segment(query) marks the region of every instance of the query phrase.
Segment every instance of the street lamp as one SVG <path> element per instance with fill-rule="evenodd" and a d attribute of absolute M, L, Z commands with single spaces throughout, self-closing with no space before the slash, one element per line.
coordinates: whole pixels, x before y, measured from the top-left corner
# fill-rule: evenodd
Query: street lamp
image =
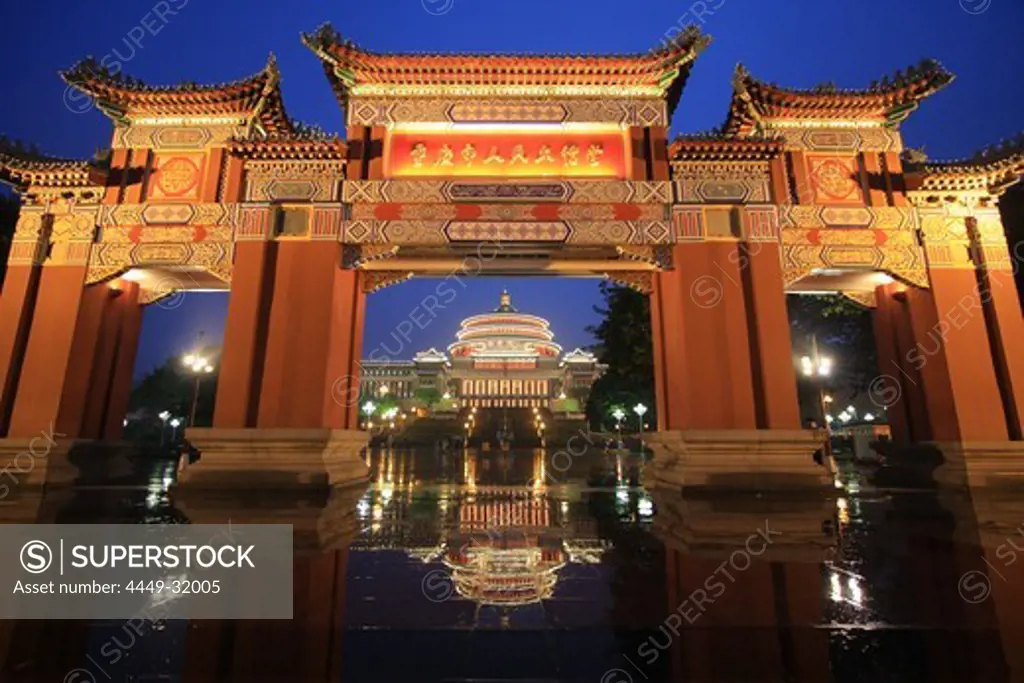
<path fill-rule="evenodd" d="M 626 414 L 621 408 L 617 408 L 612 412 L 612 416 L 616 419 L 617 422 L 616 429 L 617 427 L 618 441 L 621 446 L 621 423 L 624 418 Z"/>
<path fill-rule="evenodd" d="M 643 403 L 639 403 L 632 410 L 637 414 L 638 418 L 641 446 L 642 449 L 643 439 L 643 415 L 649 410 Z"/>
<path fill-rule="evenodd" d="M 170 420 L 170 424 L 172 428 L 172 444 L 176 439 L 176 432 L 177 428 L 181 425 L 181 420 L 178 418 L 174 418 Z"/>
<path fill-rule="evenodd" d="M 802 374 L 809 379 L 822 379 L 830 377 L 833 372 L 833 363 L 832 359 L 819 353 L 816 336 L 811 334 L 811 356 L 801 356 L 800 363 Z M 833 398 L 825 394 L 823 385 L 819 381 L 817 385 L 819 409 L 822 415 L 822 424 L 826 435 L 825 450 L 825 455 L 831 458 L 831 441 L 830 422 L 827 411 L 827 405 L 833 402 Z M 840 417 L 841 421 L 843 417 L 841 413 Z"/>
<path fill-rule="evenodd" d="M 183 357 L 183 363 L 188 371 L 194 375 L 195 381 L 193 396 L 190 411 L 189 426 L 195 426 L 196 413 L 201 380 L 203 376 L 207 375 L 213 372 L 213 367 L 207 359 L 201 355 L 196 353 L 190 353 Z"/>
<path fill-rule="evenodd" d="M 166 410 L 159 413 L 158 416 L 161 421 L 160 446 L 163 447 L 165 443 L 167 421 L 171 418 L 171 414 Z"/>
<path fill-rule="evenodd" d="M 361 407 L 366 416 L 367 420 L 367 426 L 368 428 L 373 424 L 369 421 L 374 412 L 377 406 L 372 401 L 368 401 Z"/>

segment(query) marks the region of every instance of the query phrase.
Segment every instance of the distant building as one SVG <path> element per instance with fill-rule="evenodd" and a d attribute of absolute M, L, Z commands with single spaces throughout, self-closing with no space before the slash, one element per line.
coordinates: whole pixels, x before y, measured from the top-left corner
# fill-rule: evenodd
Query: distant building
<path fill-rule="evenodd" d="M 411 361 L 364 360 L 362 364 L 361 387 L 363 395 L 376 396 L 389 395 L 401 400 L 413 398 L 419 389 L 436 389 L 441 395 L 458 401 L 461 407 L 534 407 L 555 409 L 555 401 L 571 397 L 584 400 L 594 382 L 606 369 L 592 353 L 579 349 L 565 354 L 556 342 L 548 320 L 520 312 L 512 306 L 509 293 L 503 291 L 498 307 L 492 312 L 463 319 L 455 342 L 447 348 L 447 354 L 431 349 L 417 353 Z"/>

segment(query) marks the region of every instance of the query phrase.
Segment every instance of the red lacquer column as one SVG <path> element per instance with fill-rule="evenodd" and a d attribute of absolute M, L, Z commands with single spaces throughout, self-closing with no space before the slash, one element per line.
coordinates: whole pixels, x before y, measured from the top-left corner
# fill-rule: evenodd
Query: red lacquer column
<path fill-rule="evenodd" d="M 251 428 L 256 426 L 269 320 L 275 261 L 274 242 L 237 242 L 235 249 L 235 257 L 214 415 L 214 426 L 218 428 Z"/>
<path fill-rule="evenodd" d="M 0 437 L 6 435 L 14 405 L 14 401 L 26 350 L 40 276 L 40 267 L 36 265 L 15 265 L 8 268 L 0 303 Z"/>
<path fill-rule="evenodd" d="M 913 289 L 907 290 L 907 304 L 915 345 L 908 353 L 909 362 L 921 374 L 932 433 L 930 439 L 941 442 L 954 441 L 1000 442 L 1008 439 L 1006 421 L 989 345 L 988 334 L 974 271 L 962 268 L 937 268 L 930 271 L 931 291 Z"/>
<path fill-rule="evenodd" d="M 340 428 L 349 423 L 351 411 L 337 412 L 342 406 L 332 406 L 335 382 L 354 372 L 353 355 L 358 356 L 358 340 L 362 334 L 362 309 L 364 294 L 357 287 L 358 277 L 341 270 L 341 246 L 333 242 L 280 242 L 275 269 L 275 281 L 257 426 L 269 428 L 332 427 Z"/>
<path fill-rule="evenodd" d="M 673 251 L 673 272 L 660 273 L 659 280 L 661 324 L 665 341 L 664 350 L 666 402 L 668 406 L 667 429 L 755 429 L 756 425 L 747 314 L 740 264 L 739 244 L 733 240 L 676 245 Z"/>
<path fill-rule="evenodd" d="M 791 338 L 782 272 L 780 248 L 776 242 L 752 242 L 745 246 L 743 275 L 746 288 L 748 319 L 758 427 L 764 429 L 799 429 L 801 425 Z"/>
<path fill-rule="evenodd" d="M 47 266 L 42 269 L 38 294 L 8 436 L 15 437 L 35 436 L 53 425 L 56 431 L 63 431 L 70 436 L 77 435 L 66 431 L 67 424 L 56 425 L 67 376 L 71 369 L 72 349 L 83 300 L 85 266 Z M 109 289 L 101 284 L 96 290 L 100 296 L 109 295 Z M 94 305 L 89 308 L 93 316 L 98 314 L 102 307 Z"/>

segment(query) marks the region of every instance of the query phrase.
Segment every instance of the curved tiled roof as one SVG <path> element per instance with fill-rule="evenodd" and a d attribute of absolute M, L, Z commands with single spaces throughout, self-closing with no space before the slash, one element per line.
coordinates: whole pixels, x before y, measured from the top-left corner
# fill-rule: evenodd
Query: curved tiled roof
<path fill-rule="evenodd" d="M 769 160 L 779 155 L 783 149 L 782 140 L 766 137 L 730 138 L 716 132 L 715 134 L 679 136 L 670 144 L 668 157 L 670 161 L 760 161 Z"/>
<path fill-rule="evenodd" d="M 979 190 L 998 194 L 1020 181 L 1024 171 L 1024 133 L 1015 138 L 980 151 L 969 159 L 933 162 L 905 160 L 904 168 L 911 180 L 911 189 L 919 191 L 934 191 Z"/>
<path fill-rule="evenodd" d="M 733 81 L 734 90 L 727 120 L 722 131 L 728 135 L 746 135 L 756 130 L 760 121 L 767 119 L 862 120 L 895 125 L 905 119 L 919 104 L 921 100 L 951 83 L 955 76 L 934 60 L 926 60 L 897 74 L 891 79 L 887 77 L 873 83 L 866 89 L 840 89 L 829 83 L 812 89 L 789 89 L 754 78 L 741 64 L 737 66 Z"/>
<path fill-rule="evenodd" d="M 65 82 L 94 99 L 98 107 L 113 119 L 119 121 L 146 116 L 203 116 L 236 115 L 256 118 L 265 132 L 270 134 L 291 132 L 293 127 L 285 111 L 280 89 L 280 76 L 275 57 L 271 54 L 265 67 L 251 76 L 227 83 L 206 85 L 192 83 L 164 86 L 150 86 L 118 72 L 114 73 L 90 56 L 60 74 Z"/>
<path fill-rule="evenodd" d="M 671 109 L 676 104 L 694 59 L 711 41 L 696 27 L 689 27 L 659 48 L 643 54 L 625 55 L 445 54 L 385 54 L 370 52 L 341 37 L 329 23 L 313 32 L 301 35 L 303 42 L 320 57 L 340 103 L 345 107 L 350 89 L 370 85 L 415 86 L 519 86 L 576 87 L 644 87 L 667 97 Z"/>
<path fill-rule="evenodd" d="M 106 164 L 98 160 L 67 159 L 46 156 L 33 149 L 29 148 L 0 135 L 0 181 L 19 186 L 55 186 L 78 187 L 103 184 L 107 171 Z"/>

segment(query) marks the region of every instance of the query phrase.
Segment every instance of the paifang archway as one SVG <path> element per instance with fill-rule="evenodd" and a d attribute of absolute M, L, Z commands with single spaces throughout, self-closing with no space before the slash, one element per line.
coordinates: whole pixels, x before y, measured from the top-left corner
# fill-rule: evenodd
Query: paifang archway
<path fill-rule="evenodd" d="M 326 27 L 302 39 L 321 60 L 347 120 L 346 141 L 292 122 L 284 110 L 274 58 L 256 75 L 226 85 L 149 88 L 85 61 L 62 75 L 115 123 L 111 153 L 94 161 L 43 159 L 13 148 L 0 156 L 0 172 L 25 198 L 0 307 L 0 430 L 11 453 L 51 427 L 73 439 L 101 442 L 119 437 L 143 305 L 185 289 L 231 290 L 214 428 L 189 432 L 205 456 L 188 476 L 194 482 L 342 483 L 365 476 L 356 408 L 365 294 L 416 274 L 453 274 L 473 252 L 494 254 L 486 266 L 499 272 L 599 274 L 652 295 L 659 423 L 655 481 L 672 486 L 820 486 L 824 480 L 810 457 L 816 443 L 800 428 L 785 293 L 795 291 L 840 291 L 874 308 L 883 368 L 878 387 L 898 439 L 938 443 L 977 484 L 992 474 L 1023 475 L 1024 358 L 1009 351 L 1024 333 L 995 198 L 1022 172 L 1021 152 L 1004 148 L 974 163 L 929 164 L 904 159 L 899 124 L 925 98 L 953 80 L 939 64 L 930 61 L 864 91 L 787 91 L 737 70 L 728 118 L 719 132 L 668 141 L 667 128 L 695 59 L 710 41 L 693 28 L 652 52 L 634 56 L 383 55 L 361 50 Z M 924 345 L 938 330 L 942 343 Z"/>

